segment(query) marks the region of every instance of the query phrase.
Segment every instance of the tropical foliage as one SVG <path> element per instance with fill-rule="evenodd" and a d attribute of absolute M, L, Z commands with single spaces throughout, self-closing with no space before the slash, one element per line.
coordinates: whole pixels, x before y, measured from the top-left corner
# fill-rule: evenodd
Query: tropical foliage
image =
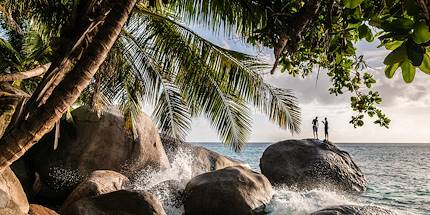
<path fill-rule="evenodd" d="M 160 129 L 169 136 L 183 139 L 188 131 L 192 117 L 202 115 L 206 117 L 218 132 L 223 141 L 237 151 L 241 149 L 249 134 L 251 127 L 250 111 L 249 105 L 253 105 L 281 127 L 298 133 L 300 122 L 300 110 L 296 103 L 296 99 L 291 91 L 271 86 L 265 83 L 259 72 L 267 66 L 252 56 L 222 48 L 204 39 L 178 21 L 168 8 L 149 2 L 142 2 L 137 4 L 126 26 L 90 85 L 77 102 L 91 105 L 96 108 L 106 104 L 119 104 L 128 120 L 129 126 L 133 126 L 133 118 L 142 108 L 143 104 L 150 104 L 154 106 L 154 117 Z M 77 8 L 76 1 L 20 1 L 21 5 L 4 1 L 2 6 L 13 13 L 24 34 L 18 36 L 7 22 L 2 23 L 8 34 L 2 41 L 8 42 L 12 39 L 22 41 L 13 47 L 9 44 L 21 58 L 30 63 L 8 61 L 3 64 L 6 72 L 24 71 L 28 69 L 54 59 L 57 52 L 61 52 L 61 38 L 66 38 L 74 23 Z M 43 16 L 49 11 L 59 11 L 48 17 Z M 25 81 L 24 85 L 34 84 L 35 80 Z M 40 39 L 31 39 L 37 34 Z M 44 26 L 45 31 L 37 26 Z"/>
<path fill-rule="evenodd" d="M 429 44 L 430 3 L 425 0 L 332 0 L 328 1 L 304 0 L 247 1 L 237 0 L 197 1 L 177 0 L 174 5 L 181 17 L 207 26 L 215 30 L 220 30 L 219 21 L 226 24 L 221 26 L 231 32 L 242 35 L 245 41 L 255 45 L 260 45 L 273 48 L 276 59 L 275 66 L 279 63 L 282 72 L 287 72 L 293 76 L 306 76 L 315 71 L 326 71 L 331 78 L 333 86 L 329 89 L 331 93 L 337 95 L 348 91 L 352 93 L 351 100 L 351 106 L 353 110 L 357 111 L 357 115 L 352 117 L 351 123 L 355 126 L 362 126 L 364 115 L 376 118 L 374 123 L 387 127 L 390 121 L 377 106 L 382 101 L 378 93 L 371 89 L 376 82 L 373 76 L 365 71 L 366 65 L 361 56 L 357 56 L 355 42 L 362 40 L 371 42 L 377 37 L 383 47 L 393 51 L 387 57 L 384 62 L 387 66 L 385 70 L 387 77 L 391 78 L 397 69 L 401 68 L 403 77 L 406 83 L 412 82 L 417 68 L 425 73 L 429 73 Z"/>
<path fill-rule="evenodd" d="M 383 100 L 372 88 L 376 81 L 372 75 L 365 70 L 366 66 L 362 56 L 356 56 L 355 42 L 363 39 L 370 42 L 378 38 L 383 46 L 392 51 L 383 62 L 388 65 L 384 73 L 391 78 L 399 67 L 406 82 L 412 82 L 417 68 L 428 74 L 429 60 L 429 4 L 424 0 L 333 0 L 329 1 L 303 0 L 248 1 L 244 0 L 174 0 L 168 1 L 151 0 L 138 2 L 128 23 L 89 87 L 83 94 L 80 101 L 95 106 L 100 103 L 120 103 L 126 116 L 133 116 L 145 102 L 155 105 L 154 115 L 160 128 L 170 135 L 181 138 L 186 134 L 192 116 L 205 115 L 226 143 L 239 151 L 249 131 L 250 124 L 248 104 L 254 105 L 279 125 L 294 132 L 298 131 L 299 113 L 294 97 L 289 90 L 275 88 L 265 83 L 259 72 L 267 68 L 255 57 L 221 48 L 204 39 L 186 27 L 190 23 L 197 23 L 217 33 L 238 34 L 246 43 L 273 48 L 275 57 L 272 74 L 279 64 L 282 72 L 287 72 L 293 76 L 306 76 L 315 71 L 326 71 L 333 83 L 329 92 L 336 95 L 351 92 L 351 108 L 357 112 L 350 122 L 355 126 L 361 126 L 365 115 L 376 118 L 374 123 L 387 127 L 390 121 L 377 106 Z M 73 39 L 68 37 L 80 22 L 79 11 L 92 8 L 78 0 L 25 0 L 17 1 L 3 0 L 1 4 L 2 22 L 8 36 L 2 39 L 1 48 L 8 51 L 3 53 L 6 60 L 1 66 L 6 72 L 23 71 L 51 60 L 62 50 L 62 42 Z M 102 6 L 104 1 L 88 1 Z M 91 17 L 94 21 L 100 17 Z"/>

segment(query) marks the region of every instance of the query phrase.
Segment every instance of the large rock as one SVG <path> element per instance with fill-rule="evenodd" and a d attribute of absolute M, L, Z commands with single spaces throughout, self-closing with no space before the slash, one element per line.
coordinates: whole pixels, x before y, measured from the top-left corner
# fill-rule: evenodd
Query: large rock
<path fill-rule="evenodd" d="M 3 134 L 8 125 L 12 119 L 17 108 L 20 108 L 23 103 L 23 101 L 29 97 L 29 95 L 5 82 L 0 82 L 0 137 L 4 135 Z"/>
<path fill-rule="evenodd" d="M 30 204 L 30 208 L 28 214 L 31 215 L 58 215 L 58 213 L 53 210 L 40 205 L 34 204 Z"/>
<path fill-rule="evenodd" d="M 170 138 L 166 137 L 162 137 L 162 142 L 170 161 L 173 161 L 178 153 L 187 153 L 191 156 L 192 162 L 191 166 L 192 170 L 192 175 L 195 176 L 204 173 L 220 169 L 231 166 L 239 166 L 248 167 L 248 165 L 242 161 L 231 158 L 212 151 L 200 146 L 198 146 L 180 141 Z"/>
<path fill-rule="evenodd" d="M 25 213 L 20 212 L 22 211 L 17 211 L 9 208 L 2 208 L 4 209 L 0 209 L 0 214 L 3 215 L 28 215 Z"/>
<path fill-rule="evenodd" d="M 365 191 L 367 184 L 365 177 L 359 167 L 353 161 L 348 153 L 339 149 L 330 143 L 312 139 L 306 139 L 304 140 L 289 140 L 283 141 L 270 145 L 264 152 L 260 160 L 260 164 L 261 172 L 274 184 L 283 184 L 288 186 L 292 186 L 309 189 L 325 187 L 324 188 L 346 191 Z"/>
<path fill-rule="evenodd" d="M 29 153 L 29 159 L 35 171 L 39 173 L 43 185 L 37 198 L 44 199 L 52 204 L 60 204 L 74 188 L 79 183 L 94 170 L 111 170 L 122 173 L 128 177 L 135 172 L 145 168 L 162 169 L 169 167 L 169 162 L 160 139 L 157 129 L 150 118 L 143 113 L 135 118 L 134 127 L 126 120 L 120 112 L 114 109 L 104 110 L 100 116 L 87 107 L 80 107 L 71 112 L 72 119 L 61 121 L 60 135 L 58 147 L 54 150 L 54 133 L 52 132 L 44 137 L 42 141 L 35 145 Z"/>
<path fill-rule="evenodd" d="M 261 174 L 240 166 L 229 167 L 211 172 L 205 173 L 197 176 L 188 183 L 185 190 L 185 199 L 184 204 L 186 215 L 217 215 L 221 214 L 226 215 L 240 215 L 257 214 L 263 212 L 266 204 L 270 202 L 273 192 L 270 182 Z"/>
<path fill-rule="evenodd" d="M 113 171 L 105 170 L 99 170 L 91 173 L 89 177 L 84 181 L 77 186 L 67 198 L 63 205 L 63 208 L 67 208 L 71 204 L 76 201 L 83 198 L 95 196 L 119 190 L 124 189 L 129 182 L 128 178 L 121 174 Z"/>
<path fill-rule="evenodd" d="M 6 129 L 10 123 L 16 121 L 18 115 L 20 111 L 15 111 L 22 109 L 25 102 L 30 96 L 28 94 L 6 82 L 0 82 L 0 138 L 2 137 Z M 16 161 L 10 166 L 15 175 L 19 180 L 23 188 L 30 200 L 33 195 L 32 187 L 34 182 L 34 173 L 28 167 L 25 162 L 25 158 L 21 158 Z"/>
<path fill-rule="evenodd" d="M 133 191 L 121 190 L 89 198 L 82 199 L 75 202 L 63 211 L 62 215 L 119 215 L 117 214 L 126 215 L 135 215 L 139 214 L 146 215 L 165 215 L 165 212 L 161 204 L 157 198 L 151 194 L 143 191 Z"/>
<path fill-rule="evenodd" d="M 0 209 L 4 209 L 4 211 L 13 211 L 17 214 L 22 213 L 27 213 L 29 210 L 29 204 L 23 189 L 19 181 L 10 168 L 8 167 L 0 173 Z"/>
<path fill-rule="evenodd" d="M 352 215 L 350 214 L 359 215 L 393 215 L 398 214 L 390 210 L 382 208 L 377 206 L 365 205 L 359 206 L 361 205 L 341 205 L 337 206 L 334 206 L 323 209 L 312 213 L 311 215 Z"/>

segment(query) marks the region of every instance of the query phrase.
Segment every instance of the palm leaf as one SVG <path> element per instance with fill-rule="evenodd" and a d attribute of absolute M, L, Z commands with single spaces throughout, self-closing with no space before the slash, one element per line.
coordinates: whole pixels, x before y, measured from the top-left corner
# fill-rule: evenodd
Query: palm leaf
<path fill-rule="evenodd" d="M 264 82 L 258 70 L 265 66 L 254 57 L 241 53 L 223 49 L 200 37 L 194 32 L 170 19 L 140 8 L 130 22 L 130 34 L 141 47 L 149 52 L 154 59 L 158 60 L 158 64 L 166 67 L 175 78 L 175 82 L 179 87 L 193 114 L 204 114 L 210 121 L 226 144 L 230 144 L 234 150 L 239 150 L 243 144 L 250 130 L 249 118 L 246 103 L 254 104 L 260 110 L 267 114 L 270 118 L 283 128 L 287 128 L 294 132 L 298 132 L 300 123 L 300 110 L 296 104 L 296 100 L 291 91 L 274 88 Z M 233 102 L 238 102 L 233 106 Z"/>

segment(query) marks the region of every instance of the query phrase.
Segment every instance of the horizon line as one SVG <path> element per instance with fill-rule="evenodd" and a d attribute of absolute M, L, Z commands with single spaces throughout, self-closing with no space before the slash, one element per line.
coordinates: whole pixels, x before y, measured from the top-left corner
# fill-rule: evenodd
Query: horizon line
<path fill-rule="evenodd" d="M 340 144 L 430 144 L 430 142 L 333 142 L 331 143 Z M 273 143 L 282 142 L 280 141 L 253 141 L 251 142 L 246 142 L 246 144 L 258 144 Z M 188 143 L 200 143 L 204 144 L 209 143 L 223 143 L 220 141 L 188 141 Z"/>

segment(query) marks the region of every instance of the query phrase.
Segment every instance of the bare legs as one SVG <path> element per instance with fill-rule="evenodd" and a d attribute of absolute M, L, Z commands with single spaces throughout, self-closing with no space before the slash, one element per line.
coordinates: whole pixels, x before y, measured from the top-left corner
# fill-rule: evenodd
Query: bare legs
<path fill-rule="evenodd" d="M 318 136 L 318 131 L 316 127 L 313 127 L 313 133 L 314 139 L 319 139 Z"/>

